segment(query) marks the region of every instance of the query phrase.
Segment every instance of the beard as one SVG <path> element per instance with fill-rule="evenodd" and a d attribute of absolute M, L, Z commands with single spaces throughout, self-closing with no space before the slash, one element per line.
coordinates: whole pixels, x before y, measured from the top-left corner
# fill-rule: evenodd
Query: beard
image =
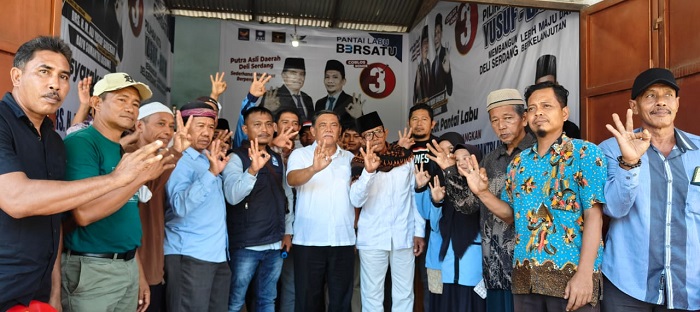
<path fill-rule="evenodd" d="M 546 132 L 546 131 L 539 129 L 541 130 L 536 130 L 535 132 L 536 136 L 541 138 L 545 137 L 547 133 Z"/>

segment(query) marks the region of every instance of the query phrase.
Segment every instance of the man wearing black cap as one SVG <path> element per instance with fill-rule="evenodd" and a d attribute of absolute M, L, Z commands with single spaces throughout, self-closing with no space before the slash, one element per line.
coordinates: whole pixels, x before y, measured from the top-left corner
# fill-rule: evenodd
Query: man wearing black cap
<path fill-rule="evenodd" d="M 322 98 L 316 102 L 315 107 L 316 111 L 325 110 L 335 111 L 340 116 L 341 124 L 345 124 L 348 122 L 354 122 L 355 119 L 346 111 L 347 106 L 352 103 L 352 97 L 343 91 L 343 88 L 346 82 L 344 65 L 340 62 L 336 60 L 328 60 L 324 72 L 324 85 L 328 93 L 328 96 Z"/>
<path fill-rule="evenodd" d="M 679 109 L 679 87 L 672 73 L 667 69 L 651 68 L 638 75 L 634 82 L 624 125 L 617 114 L 613 114 L 614 125 L 605 125 L 614 136 L 600 144 L 607 158 L 608 164 L 604 213 L 611 217 L 602 269 L 604 276 L 604 290 L 603 311 L 668 311 L 700 310 L 700 267 L 697 263 L 700 252 L 700 161 L 700 137 L 675 128 L 674 121 Z M 641 127 L 634 130 L 632 120 L 634 114 L 641 120 Z"/>
<path fill-rule="evenodd" d="M 422 239 L 424 235 L 425 221 L 418 213 L 414 195 L 415 177 L 413 173 L 412 154 L 410 149 L 412 141 L 407 130 L 396 144 L 389 144 L 386 139 L 388 133 L 377 113 L 373 112 L 357 118 L 358 129 L 366 141 L 365 147 L 360 149 L 360 156 L 353 157 L 352 166 L 353 183 L 350 188 L 350 201 L 354 207 L 363 207 L 357 226 L 357 248 L 359 252 L 361 265 L 361 293 L 363 310 L 378 311 L 383 309 L 384 281 L 389 263 L 391 263 L 392 301 L 392 311 L 412 311 L 414 302 L 413 283 L 415 266 L 414 237 Z"/>
<path fill-rule="evenodd" d="M 261 100 L 260 106 L 269 108 L 275 116 L 279 109 L 286 108 L 297 109 L 302 119 L 301 121 L 310 120 L 314 113 L 314 108 L 312 98 L 300 90 L 304 85 L 306 72 L 305 67 L 305 62 L 303 58 L 286 58 L 281 76 L 285 84 L 277 89 L 269 90 Z"/>
<path fill-rule="evenodd" d="M 452 95 L 453 83 L 450 66 L 449 51 L 446 47 L 442 46 L 442 34 L 443 30 L 442 19 L 442 14 L 437 14 L 435 18 L 434 36 L 433 40 L 436 54 L 431 66 L 432 80 L 432 96 L 441 92 L 446 91 L 447 95 Z"/>
<path fill-rule="evenodd" d="M 421 60 L 418 65 L 414 86 L 414 92 L 413 101 L 414 105 L 427 102 L 431 95 L 431 73 L 430 75 L 431 68 L 428 56 L 430 45 L 429 41 L 428 26 L 424 25 L 422 32 L 420 52 Z"/>

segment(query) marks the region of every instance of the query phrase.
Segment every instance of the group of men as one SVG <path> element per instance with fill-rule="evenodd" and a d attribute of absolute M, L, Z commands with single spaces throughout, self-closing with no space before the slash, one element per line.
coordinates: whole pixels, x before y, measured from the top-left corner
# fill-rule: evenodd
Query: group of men
<path fill-rule="evenodd" d="M 58 110 L 69 90 L 71 49 L 59 39 L 41 36 L 20 46 L 11 69 L 13 88 L 0 102 L 0 152 L 3 158 L 0 182 L 11 187 L 0 197 L 0 279 L 0 310 L 44 302 L 67 311 L 130 311 L 159 310 L 163 304 L 171 311 L 240 311 L 251 286 L 255 311 L 273 311 L 286 254 L 293 258 L 294 311 L 351 311 L 357 250 L 359 254 L 360 295 L 363 311 L 383 310 L 385 277 L 390 266 L 392 311 L 412 310 L 415 257 L 425 251 L 426 218 L 430 226 L 426 264 L 431 282 L 430 306 L 437 311 L 557 311 L 700 310 L 700 268 L 691 262 L 700 256 L 700 211 L 695 199 L 700 199 L 700 138 L 675 128 L 674 119 L 679 107 L 679 86 L 669 70 L 652 68 L 637 76 L 624 123 L 616 113 L 608 130 L 615 136 L 599 145 L 568 137 L 562 129 L 569 113 L 566 88 L 552 82 L 537 83 L 526 90 L 524 99 L 516 89 L 494 90 L 486 101 L 492 127 L 503 144 L 480 160 L 480 151 L 458 139 L 443 146 L 433 134 L 433 109 L 423 103 L 410 108 L 408 126 L 394 143 L 387 142 L 388 132 L 376 111 L 358 117 L 354 126 L 343 127 L 342 115 L 330 109 L 335 101 L 319 101 L 315 107 L 279 107 L 275 114 L 266 105 L 252 105 L 270 92 L 264 88 L 270 76 L 255 77 L 243 104 L 241 131 L 248 137 L 228 153 L 214 136 L 219 108 L 204 101 L 190 101 L 175 114 L 163 103 L 142 103 L 152 97 L 149 87 L 124 73 L 107 74 L 95 84 L 89 102 L 95 113 L 92 125 L 60 139 L 47 116 Z M 481 249 L 485 295 L 474 279 L 462 280 L 462 260 L 474 248 Z M 313 142 L 295 149 L 294 138 L 307 118 Z M 131 128 L 138 134 L 134 144 L 120 145 L 121 135 Z M 328 81 L 342 76 L 342 70 L 329 60 Z M 602 213 L 612 218 L 603 246 Z M 475 223 L 464 233 L 455 220 Z M 452 256 L 454 272 L 440 265 Z M 633 129 L 632 115 L 640 116 L 641 128 Z M 466 242 L 449 231 L 470 235 Z M 651 180 L 666 187 L 651 187 Z"/>

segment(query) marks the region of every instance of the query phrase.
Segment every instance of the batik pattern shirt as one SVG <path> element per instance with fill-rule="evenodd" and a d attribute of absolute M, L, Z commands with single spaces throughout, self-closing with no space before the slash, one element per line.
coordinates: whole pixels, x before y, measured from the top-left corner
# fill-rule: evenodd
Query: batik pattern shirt
<path fill-rule="evenodd" d="M 584 223 L 584 212 L 595 205 L 605 203 L 604 190 L 606 175 L 606 160 L 601 150 L 595 145 L 587 141 L 571 139 L 564 135 L 542 156 L 537 154 L 537 142 L 532 148 L 522 151 L 509 165 L 504 189 L 500 197 L 513 208 L 515 229 L 514 267 L 512 278 L 512 294 L 524 294 L 533 293 L 563 298 L 567 283 L 577 271 L 581 252 Z M 596 304 L 599 297 L 601 281 L 599 267 L 601 262 L 603 247 L 601 239 L 593 270 L 594 287 L 593 292 L 593 303 Z"/>

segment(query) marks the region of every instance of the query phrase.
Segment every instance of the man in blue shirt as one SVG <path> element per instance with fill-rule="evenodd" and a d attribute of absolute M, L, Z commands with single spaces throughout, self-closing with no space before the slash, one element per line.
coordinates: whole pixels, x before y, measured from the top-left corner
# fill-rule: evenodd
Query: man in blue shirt
<path fill-rule="evenodd" d="M 229 159 L 220 148 L 220 140 L 212 141 L 215 127 L 216 113 L 210 106 L 202 102 L 195 101 L 184 105 L 181 110 L 183 121 L 193 117 L 189 129 L 189 134 L 192 145 L 185 150 L 166 185 L 166 190 L 170 206 L 165 213 L 165 241 L 164 245 L 166 284 L 166 305 L 168 311 L 227 311 L 227 306 L 231 273 L 227 261 L 227 241 L 226 212 L 221 173 Z"/>
<path fill-rule="evenodd" d="M 608 176 L 605 189 L 606 201 L 604 212 L 611 218 L 602 270 L 605 277 L 604 283 L 605 297 L 603 311 L 679 311 L 700 309 L 700 267 L 697 262 L 700 255 L 700 152 L 700 137 L 675 128 L 674 120 L 679 108 L 679 87 L 672 73 L 666 69 L 652 68 L 640 73 L 634 82 L 624 125 L 617 114 L 613 114 L 614 126 L 605 125 L 614 136 L 600 144 L 608 160 Z M 639 116 L 641 128 L 633 129 L 632 114 Z"/>
<path fill-rule="evenodd" d="M 605 159 L 601 150 L 592 143 L 567 137 L 563 132 L 563 123 L 568 117 L 567 97 L 569 92 L 564 88 L 551 82 L 544 82 L 529 87 L 525 93 L 528 121 L 537 138 L 536 144 L 531 148 L 526 149 L 513 159 L 508 168 L 505 185 L 500 199 L 490 192 L 485 169 L 480 170 L 476 159 L 472 154 L 472 161 L 466 170 L 459 168 L 461 174 L 466 176 L 471 190 L 493 214 L 507 222 L 513 222 L 515 226 L 514 268 L 512 275 L 512 289 L 515 311 L 598 311 L 601 279 L 599 268 L 602 255 L 602 243 L 601 239 L 603 192 L 605 181 Z"/>

